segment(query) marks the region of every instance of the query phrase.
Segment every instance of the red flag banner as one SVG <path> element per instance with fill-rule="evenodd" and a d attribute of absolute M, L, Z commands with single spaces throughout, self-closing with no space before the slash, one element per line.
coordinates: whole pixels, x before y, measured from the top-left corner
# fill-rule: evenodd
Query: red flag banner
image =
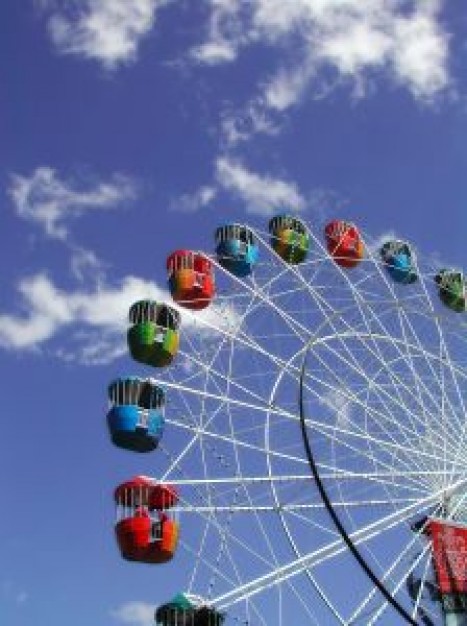
<path fill-rule="evenodd" d="M 429 532 L 432 542 L 433 558 L 437 580 L 442 594 L 467 594 L 467 527 L 455 524 L 455 523 L 432 519 L 429 522 Z"/>

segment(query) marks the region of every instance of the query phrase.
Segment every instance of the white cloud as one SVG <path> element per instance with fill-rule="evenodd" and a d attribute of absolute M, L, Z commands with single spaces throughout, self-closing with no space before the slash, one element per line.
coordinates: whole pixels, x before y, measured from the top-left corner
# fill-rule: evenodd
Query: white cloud
<path fill-rule="evenodd" d="M 13 201 L 16 212 L 21 217 L 38 223 L 43 226 L 48 236 L 58 239 L 65 240 L 68 235 L 67 221 L 71 218 L 93 210 L 108 210 L 113 209 L 123 202 L 132 199 L 136 196 L 136 190 L 134 182 L 126 176 L 116 174 L 109 180 L 105 182 L 99 182 L 89 189 L 84 188 L 82 183 L 77 184 L 60 179 L 54 169 L 49 167 L 39 167 L 29 176 L 24 176 L 17 174 L 12 174 L 9 194 Z"/>
<path fill-rule="evenodd" d="M 150 31 L 154 24 L 157 10 L 168 2 L 165 0 L 85 0 L 82 2 L 73 4 L 68 11 L 54 12 L 49 19 L 48 28 L 51 38 L 61 53 L 72 54 L 99 61 L 105 67 L 110 69 L 135 60 L 140 42 Z"/>
<path fill-rule="evenodd" d="M 307 93 L 314 94 L 319 87 L 321 71 L 331 68 L 342 79 L 356 83 L 356 93 L 363 95 L 361 86 L 365 83 L 364 77 L 380 75 L 408 89 L 417 98 L 430 100 L 449 86 L 449 34 L 439 16 L 445 0 L 248 0 L 204 0 L 210 10 L 201 41 L 188 54 L 194 62 L 212 66 L 235 62 L 243 50 L 251 46 L 261 44 L 275 49 L 282 61 L 269 76 L 260 78 L 261 93 L 265 105 L 277 110 L 283 110 L 295 104 Z M 74 54 L 96 60 L 111 69 L 135 60 L 140 42 L 153 29 L 158 11 L 173 0 L 83 0 L 79 3 L 64 0 L 49 4 L 48 28 L 53 41 L 61 53 Z"/>
<path fill-rule="evenodd" d="M 348 205 L 348 200 L 337 192 L 331 189 L 321 188 L 316 188 L 307 195 L 307 211 L 319 217 L 320 221 L 323 222 L 340 213 L 344 206 Z"/>
<path fill-rule="evenodd" d="M 450 80 L 448 66 L 449 36 L 439 17 L 442 0 L 348 0 L 295 0 L 291 3 L 280 0 L 252 0 L 247 4 L 234 0 L 212 0 L 211 26 L 206 46 L 222 42 L 222 46 L 232 52 L 224 57 L 218 54 L 217 61 L 231 61 L 237 57 L 241 49 L 252 44 L 262 43 L 280 50 L 284 61 L 262 85 L 265 106 L 282 111 L 298 102 L 308 90 L 319 84 L 320 69 L 331 68 L 343 79 L 354 81 L 357 87 L 356 93 L 362 94 L 363 77 L 368 74 L 375 76 L 377 71 L 408 89 L 416 98 L 430 99 L 448 87 Z M 211 62 L 208 54 L 205 62 Z"/>
<path fill-rule="evenodd" d="M 271 111 L 268 111 L 263 98 L 257 98 L 252 100 L 240 112 L 225 111 L 222 116 L 221 125 L 221 130 L 223 138 L 228 146 L 232 146 L 240 142 L 248 141 L 256 134 L 262 134 L 272 136 L 277 135 L 280 130 L 280 124 L 273 117 Z"/>
<path fill-rule="evenodd" d="M 71 258 L 70 260 L 71 272 L 76 279 L 82 282 L 89 279 L 94 281 L 104 278 L 104 270 L 105 264 L 97 256 L 93 251 L 77 246 L 72 246 Z"/>
<path fill-rule="evenodd" d="M 171 209 L 181 212 L 190 213 L 206 207 L 214 200 L 217 194 L 217 190 L 213 186 L 204 185 L 194 192 L 190 194 L 184 194 L 171 203 Z"/>
<path fill-rule="evenodd" d="M 220 187 L 241 199 L 244 203 L 247 212 L 265 216 L 273 215 L 278 209 L 285 209 L 295 211 L 302 211 L 305 206 L 305 201 L 294 183 L 274 178 L 268 175 L 262 175 L 249 171 L 238 161 L 225 157 L 220 157 L 216 164 L 216 179 Z"/>
<path fill-rule="evenodd" d="M 53 347 L 53 352 L 61 358 L 90 364 L 105 363 L 117 358 L 126 352 L 125 337 L 129 307 L 137 300 L 148 299 L 169 303 L 180 310 L 182 317 L 182 332 L 194 332 L 217 337 L 219 332 L 232 330 L 240 322 L 234 306 L 214 302 L 209 308 L 197 313 L 181 308 L 174 304 L 168 291 L 154 283 L 134 276 L 127 276 L 117 285 L 98 284 L 93 290 L 66 291 L 57 287 L 47 275 L 42 273 L 22 280 L 18 286 L 22 302 L 22 314 L 0 314 L 0 346 L 14 350 L 38 349 L 57 338 L 60 347 Z"/>
<path fill-rule="evenodd" d="M 216 65 L 236 60 L 239 46 L 243 43 L 244 30 L 240 15 L 241 0 L 210 0 L 211 10 L 207 32 L 207 37 L 205 41 L 191 50 L 191 57 L 198 62 L 208 65 Z"/>
<path fill-rule="evenodd" d="M 312 64 L 305 64 L 293 69 L 287 68 L 281 69 L 265 84 L 264 91 L 264 100 L 268 107 L 281 112 L 287 109 L 296 103 L 304 93 L 311 77 L 315 74 L 315 70 Z"/>
<path fill-rule="evenodd" d="M 185 194 L 172 203 L 172 209 L 183 212 L 194 212 L 200 209 L 211 205 L 220 192 L 225 192 L 240 199 L 244 205 L 246 212 L 266 216 L 274 214 L 277 210 L 284 209 L 299 211 L 305 209 L 305 200 L 300 193 L 295 183 L 275 178 L 269 175 L 263 175 L 250 171 L 239 161 L 223 155 L 215 163 L 214 184 L 203 186 L 191 194 Z"/>
<path fill-rule="evenodd" d="M 131 624 L 135 626 L 153 626 L 154 622 L 155 607 L 144 602 L 132 601 L 123 605 L 111 613 L 113 617 L 114 617 L 119 621 L 126 624 Z"/>
<path fill-rule="evenodd" d="M 428 7 L 427 6 L 424 13 L 422 8 L 418 14 L 410 21 L 401 20 L 396 26 L 395 33 L 397 44 L 394 48 L 393 64 L 398 81 L 408 86 L 414 95 L 418 97 L 431 96 L 445 88 L 449 81 L 447 66 L 448 52 L 448 36 L 441 37 L 439 30 Z"/>
<path fill-rule="evenodd" d="M 192 52 L 192 57 L 201 63 L 208 65 L 216 65 L 235 60 L 236 56 L 236 51 L 226 40 L 218 40 L 216 41 L 210 41 L 195 48 Z"/>
<path fill-rule="evenodd" d="M 19 292 L 24 300 L 25 316 L 0 315 L 0 345 L 18 349 L 38 346 L 53 337 L 66 326 L 83 324 L 85 326 L 119 332 L 124 327 L 129 307 L 133 301 L 146 297 L 156 297 L 161 295 L 160 290 L 153 284 L 134 277 L 126 277 L 118 287 L 97 287 L 94 292 L 77 291 L 69 293 L 57 288 L 46 274 L 39 274 L 23 280 L 19 285 Z"/>

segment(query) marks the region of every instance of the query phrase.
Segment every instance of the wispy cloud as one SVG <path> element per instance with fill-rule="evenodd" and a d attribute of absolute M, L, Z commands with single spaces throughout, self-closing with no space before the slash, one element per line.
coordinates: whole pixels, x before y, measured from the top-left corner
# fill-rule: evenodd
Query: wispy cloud
<path fill-rule="evenodd" d="M 237 111 L 224 111 L 221 117 L 221 129 L 222 137 L 227 146 L 233 146 L 239 143 L 250 140 L 253 136 L 260 134 L 274 136 L 280 132 L 281 128 L 281 124 L 272 110 L 266 104 L 264 98 L 257 97 L 248 102 L 243 108 Z"/>
<path fill-rule="evenodd" d="M 117 286 L 99 285 L 90 291 L 78 290 L 68 292 L 57 287 L 47 275 L 42 273 L 22 280 L 18 286 L 22 301 L 23 314 L 0 314 L 0 345 L 6 348 L 20 350 L 38 348 L 60 335 L 64 329 L 68 330 L 57 352 L 61 356 L 85 362 L 104 362 L 113 359 L 123 351 L 124 333 L 129 307 L 134 301 L 144 298 L 151 298 L 162 301 L 167 300 L 168 294 L 154 283 L 130 276 L 125 278 Z M 73 345 L 73 355 L 69 349 L 69 345 Z M 100 349 L 96 352 L 95 347 L 100 344 Z"/>
<path fill-rule="evenodd" d="M 98 61 L 107 69 L 113 69 L 122 64 L 126 64 L 135 60 L 140 42 L 151 30 L 155 22 L 157 10 L 168 2 L 168 0 L 85 0 L 79 3 L 64 3 L 61 11 L 53 10 L 48 20 L 48 29 L 53 42 L 62 54 L 71 54 Z"/>
<path fill-rule="evenodd" d="M 113 210 L 124 202 L 135 198 L 137 193 L 135 182 L 128 177 L 118 174 L 113 175 L 109 180 L 86 185 L 83 181 L 72 181 L 61 179 L 53 168 L 43 166 L 37 168 L 29 175 L 12 174 L 9 194 L 13 202 L 17 215 L 27 220 L 37 223 L 42 226 L 49 237 L 64 240 L 69 236 L 68 221 L 85 213 L 100 210 Z"/>
<path fill-rule="evenodd" d="M 237 0 L 209 0 L 211 8 L 207 29 L 207 35 L 204 41 L 192 49 L 191 56 L 196 62 L 203 63 L 210 66 L 234 61 L 237 57 L 238 48 L 242 43 L 243 36 L 242 31 L 243 26 L 240 13 L 240 2 Z"/>
<path fill-rule="evenodd" d="M 214 200 L 222 194 L 233 197 L 241 201 L 247 213 L 268 216 L 280 210 L 302 211 L 307 203 L 294 182 L 281 179 L 264 173 L 260 174 L 250 170 L 239 160 L 228 156 L 220 156 L 214 163 L 213 183 L 201 187 L 190 194 L 184 194 L 171 203 L 172 209 L 182 212 L 194 212 L 214 204 Z"/>
<path fill-rule="evenodd" d="M 144 602 L 136 601 L 131 601 L 124 604 L 110 613 L 115 619 L 122 623 L 137 626 L 153 626 L 154 622 L 155 607 Z"/>
<path fill-rule="evenodd" d="M 243 50 L 253 45 L 262 45 L 277 51 L 281 60 L 269 76 L 260 77 L 260 98 L 266 107 L 282 111 L 294 105 L 307 93 L 321 92 L 320 76 L 323 71 L 333 70 L 340 80 L 353 84 L 355 95 L 364 96 L 366 79 L 380 77 L 408 89 L 416 99 L 430 100 L 450 86 L 449 55 L 450 34 L 440 16 L 445 0 L 318 0 L 248 0 L 204 0 L 209 10 L 202 38 L 189 52 L 189 56 L 195 63 L 213 66 L 237 61 Z M 59 52 L 96 60 L 109 69 L 135 61 L 141 40 L 153 29 L 158 11 L 175 0 L 84 0 L 80 3 L 42 1 L 42 5 L 49 6 L 48 31 Z"/>
<path fill-rule="evenodd" d="M 216 163 L 216 179 L 219 186 L 240 199 L 244 204 L 247 212 L 265 216 L 273 215 L 277 210 L 286 208 L 293 211 L 302 211 L 305 207 L 305 200 L 299 191 L 295 183 L 273 177 L 267 174 L 258 174 L 247 169 L 240 161 L 225 157 L 220 157 Z"/>
<path fill-rule="evenodd" d="M 232 45 L 225 40 L 220 39 L 209 41 L 193 49 L 190 56 L 201 63 L 208 65 L 216 65 L 235 60 L 236 56 L 236 52 Z"/>
<path fill-rule="evenodd" d="M 348 199 L 343 196 L 334 190 L 325 188 L 315 188 L 308 194 L 306 199 L 308 212 L 316 216 L 320 222 L 325 222 L 326 220 L 339 214 L 348 203 Z"/>
<path fill-rule="evenodd" d="M 129 275 L 115 285 L 99 283 L 92 289 L 85 290 L 81 289 L 67 291 L 58 287 L 44 272 L 19 281 L 18 289 L 21 299 L 22 313 L 0 313 L 0 347 L 17 351 L 37 349 L 49 344 L 51 352 L 65 360 L 81 362 L 87 364 L 98 364 L 112 361 L 126 352 L 125 337 L 129 307 L 137 300 L 148 299 L 170 303 L 182 312 L 182 331 L 202 333 L 206 336 L 216 336 L 235 327 L 238 323 L 238 314 L 233 306 L 215 302 L 206 310 L 197 313 L 175 306 L 167 290 L 153 282 Z"/>
<path fill-rule="evenodd" d="M 93 282 L 97 280 L 103 280 L 105 275 L 106 264 L 92 251 L 73 244 L 71 248 L 70 267 L 72 275 L 79 281 L 91 280 Z"/>
<path fill-rule="evenodd" d="M 450 85 L 449 66 L 449 34 L 440 18 L 442 0 L 409 1 L 403 3 L 393 0 L 298 0 L 289 3 L 278 0 L 254 0 L 246 4 L 236 0 L 223 1 L 211 0 L 212 10 L 207 40 L 198 50 L 220 47 L 231 52 L 216 57 L 216 63 L 236 60 L 243 47 L 260 43 L 280 50 L 284 61 L 267 80 L 262 80 L 262 100 L 268 108 L 282 111 L 295 104 L 314 87 L 321 91 L 318 78 L 322 69 L 334 69 L 341 80 L 353 82 L 356 95 L 364 95 L 365 76 L 375 77 L 377 72 L 386 79 L 405 87 L 418 99 L 430 100 Z M 206 62 L 212 64 L 213 59 L 206 53 Z M 198 55 L 198 60 L 203 60 L 203 55 Z"/>
<path fill-rule="evenodd" d="M 171 203 L 172 210 L 187 213 L 195 212 L 210 205 L 215 198 L 217 194 L 216 188 L 210 185 L 205 185 L 191 193 L 183 194 Z"/>

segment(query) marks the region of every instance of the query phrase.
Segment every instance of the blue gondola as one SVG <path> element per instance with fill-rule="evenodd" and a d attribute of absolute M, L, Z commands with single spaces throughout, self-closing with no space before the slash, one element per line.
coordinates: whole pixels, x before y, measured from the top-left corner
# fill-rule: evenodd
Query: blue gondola
<path fill-rule="evenodd" d="M 156 449 L 162 436 L 164 428 L 164 416 L 165 394 L 163 390 L 149 380 L 134 377 L 116 379 L 108 386 L 108 396 L 111 405 L 107 415 L 107 421 L 112 441 L 117 446 L 129 450 L 139 452 L 148 452 Z"/>
<path fill-rule="evenodd" d="M 223 267 L 236 276 L 243 277 L 248 276 L 252 271 L 258 259 L 259 254 L 259 250 L 252 231 L 244 225 L 233 223 L 217 227 L 215 235 L 217 260 Z"/>
<path fill-rule="evenodd" d="M 410 247 L 406 242 L 398 240 L 390 240 L 383 244 L 380 250 L 380 254 L 386 269 L 389 274 L 394 281 L 401 284 L 411 284 L 417 281 L 418 277 L 415 265 L 414 255 Z"/>

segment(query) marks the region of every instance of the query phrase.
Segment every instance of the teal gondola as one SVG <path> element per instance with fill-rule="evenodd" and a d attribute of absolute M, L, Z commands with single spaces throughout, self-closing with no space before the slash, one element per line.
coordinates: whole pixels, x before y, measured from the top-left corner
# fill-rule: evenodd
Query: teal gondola
<path fill-rule="evenodd" d="M 217 259 L 220 265 L 236 276 L 242 278 L 251 274 L 259 256 L 259 249 L 254 237 L 253 231 L 245 226 L 234 223 L 219 226 L 215 231 L 216 251 L 215 249 Z"/>

